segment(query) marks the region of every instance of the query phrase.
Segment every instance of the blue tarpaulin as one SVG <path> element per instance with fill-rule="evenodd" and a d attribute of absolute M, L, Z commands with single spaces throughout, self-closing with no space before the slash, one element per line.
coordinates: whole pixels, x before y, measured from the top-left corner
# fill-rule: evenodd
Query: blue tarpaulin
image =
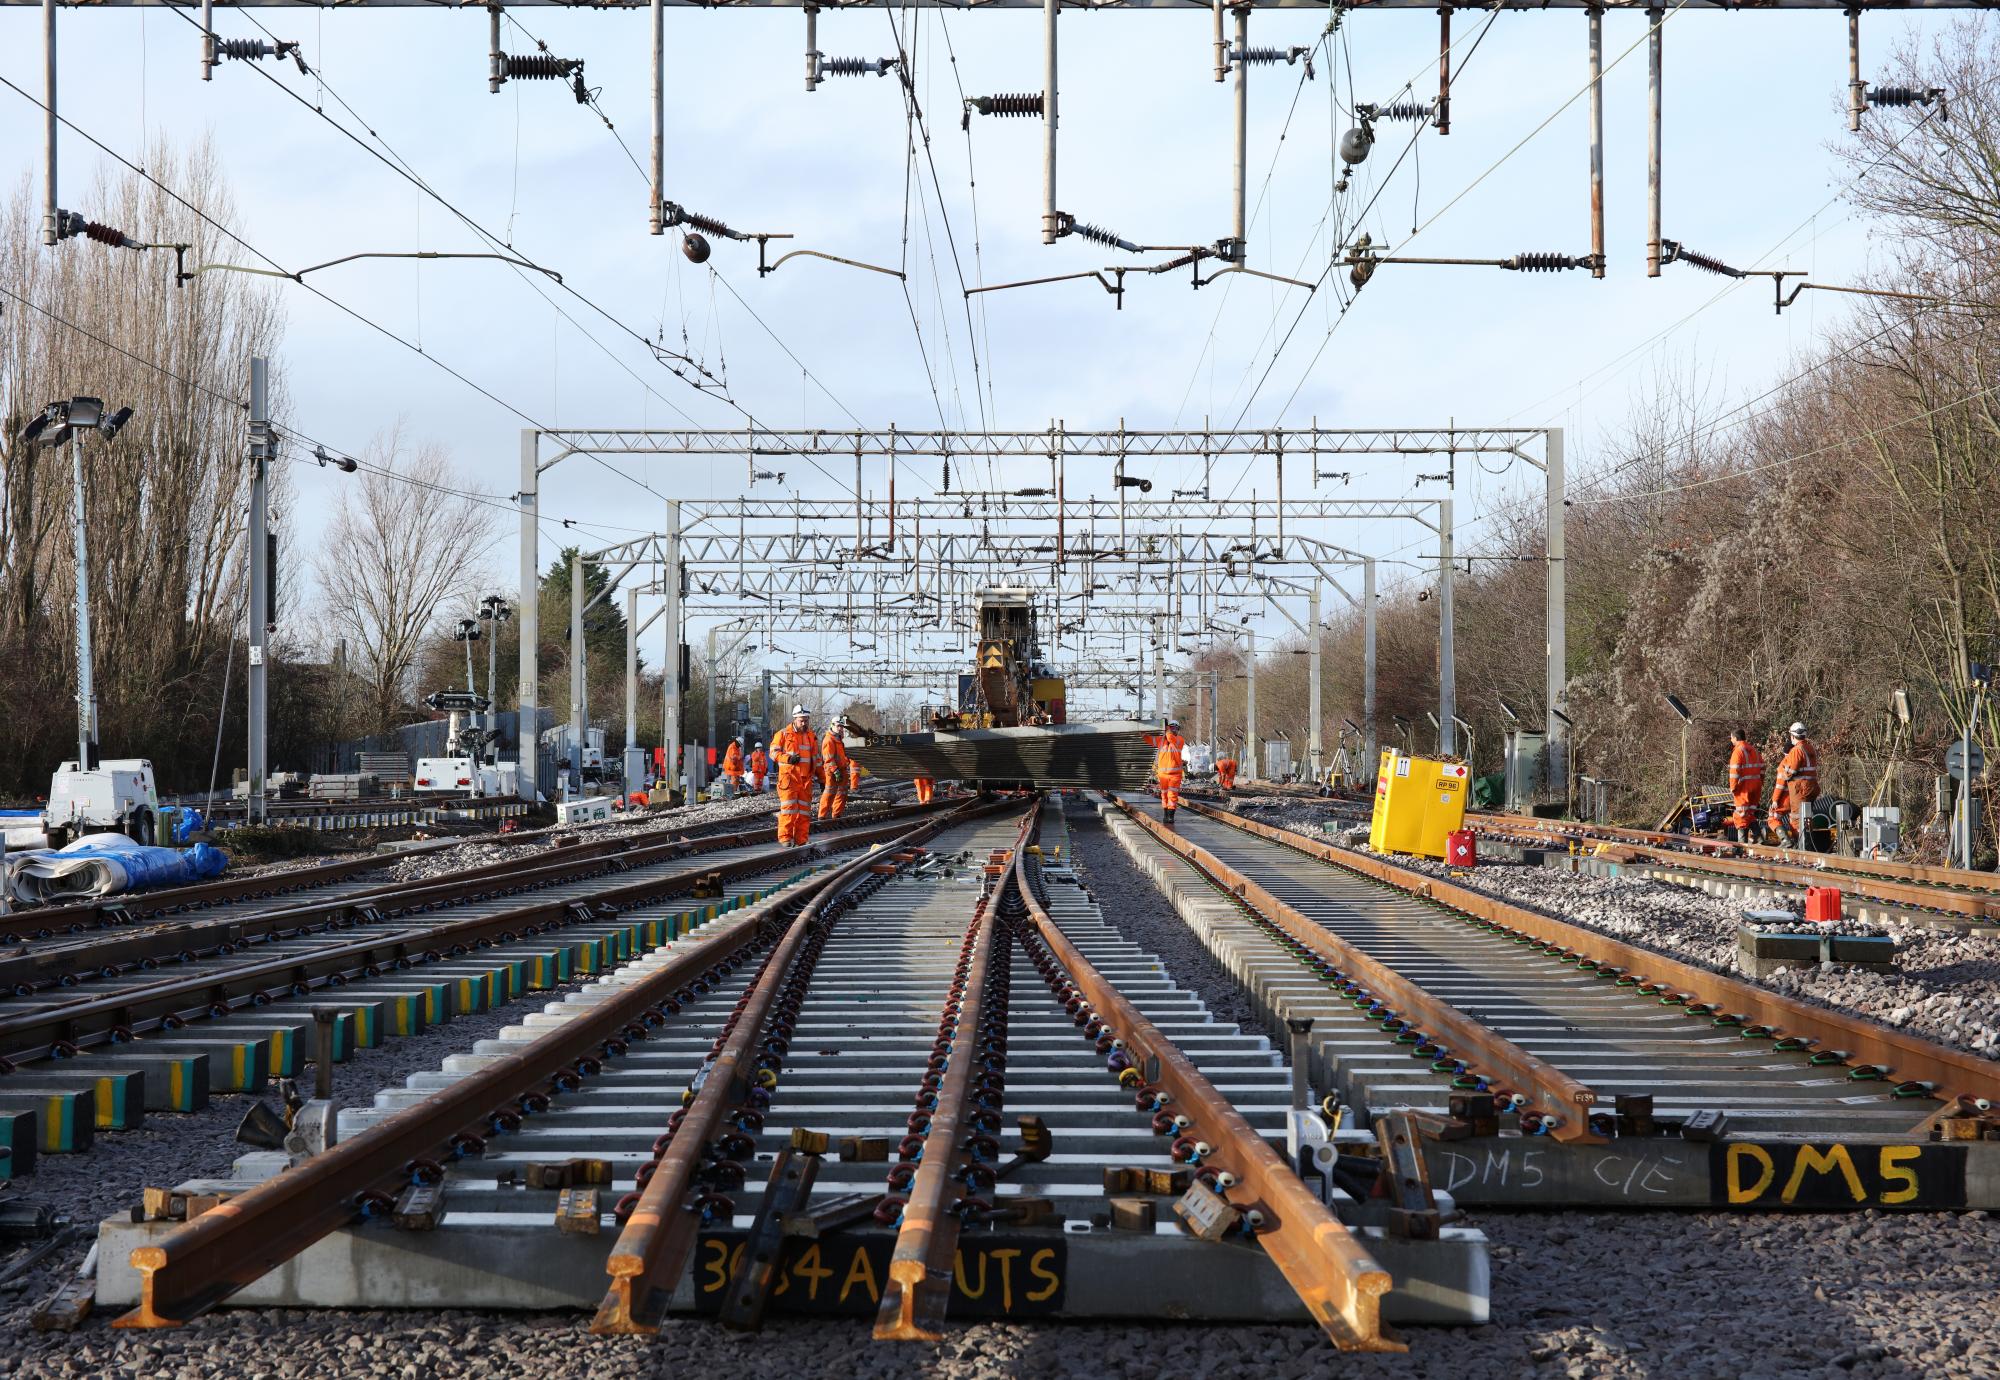
<path fill-rule="evenodd" d="M 118 833 L 90 834 L 60 850 L 37 849 L 9 854 L 5 860 L 5 884 L 12 898 L 29 903 L 97 896 L 190 883 L 222 875 L 228 863 L 227 854 L 205 843 L 182 849 L 144 846 Z"/>

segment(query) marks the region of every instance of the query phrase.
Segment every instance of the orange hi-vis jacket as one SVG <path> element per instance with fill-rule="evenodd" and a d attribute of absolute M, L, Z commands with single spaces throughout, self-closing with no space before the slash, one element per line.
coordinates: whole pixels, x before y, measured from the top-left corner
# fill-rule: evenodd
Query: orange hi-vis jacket
<path fill-rule="evenodd" d="M 809 798 L 812 783 L 818 773 L 819 761 L 818 740 L 809 729 L 801 730 L 788 726 L 775 734 L 771 741 L 771 755 L 778 768 L 777 785 L 780 796 Z"/>
<path fill-rule="evenodd" d="M 844 741 L 837 729 L 829 727 L 825 732 L 820 743 L 820 762 L 826 788 L 839 794 L 845 794 L 851 782 L 853 763 L 845 747 Z"/>
<path fill-rule="evenodd" d="M 1809 739 L 1797 739 L 1780 764 L 1774 781 L 1772 801 L 1774 805 L 1782 799 L 1787 808 L 1817 798 L 1819 793 L 1817 748 Z"/>
<path fill-rule="evenodd" d="M 1728 784 L 1733 799 L 1739 805 L 1753 804 L 1761 798 L 1765 771 L 1765 759 L 1759 750 L 1749 742 L 1743 741 L 1734 745 L 1728 767 Z"/>
<path fill-rule="evenodd" d="M 740 742 L 731 740 L 724 754 L 721 766 L 722 775 L 739 782 L 744 773 L 744 762 Z"/>
<path fill-rule="evenodd" d="M 1163 784 L 1178 785 L 1184 770 L 1185 739 L 1179 733 L 1169 730 L 1153 737 L 1157 750 L 1153 773 L 1155 779 Z"/>
<path fill-rule="evenodd" d="M 1220 785 L 1225 789 L 1232 788 L 1239 769 L 1237 760 L 1225 757 L 1214 763 Z"/>
<path fill-rule="evenodd" d="M 762 748 L 754 749 L 748 760 L 749 773 L 753 777 L 760 787 L 770 768 L 770 759 Z"/>

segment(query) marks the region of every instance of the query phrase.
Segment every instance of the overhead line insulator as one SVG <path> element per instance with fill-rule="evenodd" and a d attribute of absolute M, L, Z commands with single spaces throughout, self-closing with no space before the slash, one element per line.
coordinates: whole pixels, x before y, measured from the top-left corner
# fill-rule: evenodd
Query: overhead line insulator
<path fill-rule="evenodd" d="M 1141 252 L 1141 247 L 1120 237 L 1113 231 L 1091 223 L 1071 220 L 1067 232 L 1080 238 L 1109 247 L 1136 253 Z"/>
<path fill-rule="evenodd" d="M 1872 107 L 1907 107 L 1917 105 L 1929 106 L 1934 103 L 1939 105 L 1941 117 L 1948 119 L 1948 108 L 1944 103 L 1944 90 L 1940 88 L 1917 88 L 1897 86 L 1870 88 L 1866 94 L 1867 103 Z"/>
<path fill-rule="evenodd" d="M 1590 256 L 1575 256 L 1551 252 L 1525 252 L 1501 262 L 1500 266 L 1511 271 L 1536 272 L 1551 272 L 1590 267 Z"/>
<path fill-rule="evenodd" d="M 821 55 L 817 74 L 822 77 L 841 76 L 849 77 L 870 75 L 883 76 L 900 62 L 898 58 L 829 57 Z"/>
<path fill-rule="evenodd" d="M 968 129 L 973 114 L 1007 117 L 1042 117 L 1046 104 L 1044 93 L 1008 93 L 967 98 L 964 102 L 961 129 Z"/>
<path fill-rule="evenodd" d="M 292 58 L 302 74 L 309 74 L 300 50 L 301 46 L 297 41 L 269 41 L 261 39 L 218 39 L 214 39 L 214 51 L 217 59 L 252 61 L 268 57 Z"/>

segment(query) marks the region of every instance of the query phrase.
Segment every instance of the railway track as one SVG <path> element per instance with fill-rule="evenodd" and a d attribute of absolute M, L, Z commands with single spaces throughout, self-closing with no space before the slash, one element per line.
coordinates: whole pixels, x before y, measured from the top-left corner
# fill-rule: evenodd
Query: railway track
<path fill-rule="evenodd" d="M 1122 798 L 1112 825 L 1135 858 L 1161 881 L 1207 945 L 1253 989 L 1275 1018 L 1312 1018 L 1315 1060 L 1360 1108 L 1407 1104 L 1435 1120 L 1426 1150 L 1436 1180 L 1470 1202 L 1636 1205 L 1956 1207 L 2000 1203 L 2000 1143 L 2000 1128 L 1982 1106 L 2000 1100 L 2000 1065 L 1684 964 L 1366 855 L 1190 802 L 1170 832 L 1147 801 Z M 1467 1114 L 1497 1095 L 1499 1119 Z"/>
<path fill-rule="evenodd" d="M 1832 887 L 1841 890 L 1843 913 L 1855 919 L 1906 923 L 2000 935 L 2000 875 L 1706 839 L 1691 836 L 1507 814 L 1471 813 L 1466 820 L 1480 837 L 1528 847 L 1563 850 L 1572 868 L 1608 875 L 1633 872 L 1696 887 L 1726 897 L 1765 902 L 1796 899 L 1809 887 Z"/>
<path fill-rule="evenodd" d="M 127 927 L 0 957 L 0 1142 L 13 1175 L 29 1170 L 37 1153 L 83 1153 L 98 1132 L 134 1129 L 149 1112 L 196 1111 L 216 1092 L 257 1094 L 273 1079 L 297 1076 L 310 1057 L 342 1061 L 355 1051 L 572 981 L 657 946 L 769 886 L 773 871 L 797 871 L 823 853 L 867 846 L 905 826 L 908 809 L 845 819 L 804 854 L 775 844 L 767 826 L 690 837 L 672 829 L 568 845 L 423 882 L 379 885 L 343 878 L 314 898 L 274 909 L 239 900 L 229 914 L 182 923 Z M 724 880 L 742 883 L 734 898 L 722 893 Z"/>
<path fill-rule="evenodd" d="M 1062 845 L 1061 809 L 1018 800 L 964 806 L 623 967 L 443 1068 L 342 1116 L 340 1144 L 289 1169 L 283 1156 L 245 1156 L 231 1181 L 184 1185 L 187 1194 L 228 1196 L 230 1208 L 184 1223 L 107 1221 L 100 1234 L 99 1304 L 134 1305 L 120 1326 L 170 1326 L 225 1300 L 282 1306 L 595 1307 L 598 1332 L 651 1331 L 669 1311 L 717 1311 L 730 1326 L 753 1326 L 766 1308 L 874 1314 L 878 1338 L 931 1337 L 949 1316 L 1312 1317 L 1345 1348 L 1400 1349 L 1385 1322 L 1484 1320 L 1484 1240 L 1413 1205 L 1405 1236 L 1385 1230 L 1386 1208 L 1307 1188 L 1284 1159 L 1295 1084 L 1265 1040 L 1222 1025 L 1109 922 L 1066 870 L 1041 867 L 1033 829 L 1052 850 Z M 1177 1199 L 1214 1212 L 1212 1240 L 1160 1229 Z"/>

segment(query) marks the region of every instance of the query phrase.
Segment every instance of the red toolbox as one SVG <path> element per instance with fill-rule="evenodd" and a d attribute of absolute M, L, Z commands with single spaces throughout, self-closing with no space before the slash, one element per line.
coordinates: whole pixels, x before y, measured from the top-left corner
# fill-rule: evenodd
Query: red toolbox
<path fill-rule="evenodd" d="M 1842 894 L 1839 889 L 1830 887 L 1809 887 L 1806 893 L 1805 918 L 1808 923 L 1834 924 L 1842 918 Z"/>

